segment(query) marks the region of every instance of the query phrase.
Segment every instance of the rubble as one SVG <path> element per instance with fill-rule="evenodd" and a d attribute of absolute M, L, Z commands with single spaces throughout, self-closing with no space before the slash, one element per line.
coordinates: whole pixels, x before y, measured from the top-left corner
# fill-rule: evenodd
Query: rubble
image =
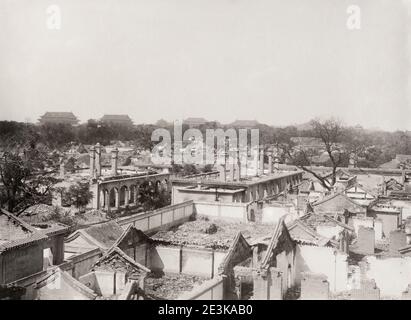
<path fill-rule="evenodd" d="M 156 299 L 174 299 L 178 298 L 181 294 L 185 292 L 190 291 L 196 286 L 200 284 L 207 279 L 202 277 L 192 275 L 173 273 L 167 273 L 163 275 L 153 274 L 145 280 L 145 293 L 149 296 L 151 296 Z"/>

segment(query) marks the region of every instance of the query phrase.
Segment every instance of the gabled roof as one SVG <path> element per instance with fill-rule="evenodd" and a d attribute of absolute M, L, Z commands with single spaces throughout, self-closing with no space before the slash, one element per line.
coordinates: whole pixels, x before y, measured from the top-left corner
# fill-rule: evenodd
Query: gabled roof
<path fill-rule="evenodd" d="M 77 230 L 70 235 L 65 241 L 67 243 L 74 241 L 79 237 L 83 237 L 86 241 L 95 246 L 101 249 L 106 250 L 113 246 L 114 243 L 122 236 L 124 231 L 121 226 L 112 220 L 112 221 L 97 224 L 87 228 Z"/>
<path fill-rule="evenodd" d="M 313 203 L 312 205 L 315 209 L 315 207 L 326 202 L 332 201 L 334 199 L 338 197 L 343 197 L 356 206 L 361 207 L 361 205 L 352 199 L 342 192 L 338 192 L 329 195 L 320 200 Z"/>
<path fill-rule="evenodd" d="M 0 253 L 3 251 L 7 251 L 16 248 L 25 246 L 34 243 L 34 242 L 47 240 L 48 237 L 42 232 L 37 231 L 37 230 L 21 219 L 7 211 L 3 209 L 0 209 Z"/>
<path fill-rule="evenodd" d="M 240 231 L 238 231 L 235 237 L 233 242 L 230 247 L 227 253 L 219 267 L 219 274 L 224 273 L 229 266 L 230 264 L 242 262 L 240 261 L 232 261 L 235 260 L 242 260 L 235 256 L 237 252 L 235 251 L 240 247 L 246 248 L 246 252 L 250 255 L 252 254 L 251 247 Z M 243 261 L 244 260 L 248 257 L 243 257 Z"/>
<path fill-rule="evenodd" d="M 330 244 L 330 239 L 325 238 L 320 235 L 301 220 L 297 219 L 288 225 L 288 229 L 291 236 L 296 242 L 304 244 L 308 244 L 318 246 L 326 246 Z"/>
<path fill-rule="evenodd" d="M 118 247 L 121 243 L 127 236 L 130 232 L 134 232 L 138 235 L 139 239 L 140 239 L 146 242 L 152 242 L 153 240 L 142 231 L 141 230 L 136 228 L 131 224 L 127 226 L 127 227 L 123 232 L 119 238 L 114 242 L 110 249 L 114 247 Z"/>
<path fill-rule="evenodd" d="M 285 233 L 286 235 L 290 240 L 290 241 L 294 241 L 290 235 L 284 221 L 285 217 L 282 217 L 275 227 L 272 237 L 269 244 L 265 255 L 262 260 L 260 267 L 260 268 L 265 269 L 269 267 L 269 264 L 272 257 L 274 253 L 274 251 L 279 243 L 279 239 L 282 234 Z"/>
<path fill-rule="evenodd" d="M 119 248 L 117 247 L 113 247 L 102 256 L 98 261 L 93 264 L 92 269 L 93 270 L 100 267 L 106 267 L 112 269 L 116 269 L 121 267 L 126 269 L 128 272 L 135 273 L 133 272 L 142 273 L 150 273 L 151 270 L 137 262 L 130 257 Z"/>
<path fill-rule="evenodd" d="M 346 224 L 337 220 L 332 217 L 325 215 L 314 213 L 309 213 L 299 218 L 299 220 L 303 222 L 308 226 L 311 228 L 314 228 L 321 225 L 336 225 L 340 226 L 345 229 L 352 232 L 354 231 L 354 228 L 353 228 Z"/>
<path fill-rule="evenodd" d="M 341 168 L 338 168 L 336 171 L 336 176 L 339 177 L 353 178 L 354 176 L 347 171 Z M 322 175 L 325 178 L 331 177 L 332 175 L 332 171 L 329 171 Z"/>
<path fill-rule="evenodd" d="M 357 182 L 351 186 L 345 189 L 345 192 L 347 192 L 352 189 L 355 188 L 360 189 L 369 194 L 375 198 L 378 196 L 375 192 L 361 184 Z"/>
<path fill-rule="evenodd" d="M 75 299 L 94 300 L 97 296 L 94 291 L 65 272 L 58 267 L 49 270 L 44 276 L 37 280 L 35 288 L 37 291 L 37 295 L 38 299 L 53 300 L 70 300 Z"/>

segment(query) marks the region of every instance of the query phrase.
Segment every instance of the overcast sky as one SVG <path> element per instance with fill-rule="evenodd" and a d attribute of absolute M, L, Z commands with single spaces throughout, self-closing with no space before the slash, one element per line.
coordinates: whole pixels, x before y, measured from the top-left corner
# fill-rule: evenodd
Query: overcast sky
<path fill-rule="evenodd" d="M 316 116 L 337 116 L 347 123 L 386 129 L 411 129 L 410 64 L 411 11 L 409 3 L 403 0 L 163 0 L 0 0 L 0 119 L 36 121 L 45 111 L 73 111 L 82 121 L 108 114 L 128 113 L 135 123 L 150 123 L 162 118 L 169 120 L 191 117 L 200 117 L 225 123 L 240 119 L 254 119 L 271 125 L 284 125 L 305 122 Z M 351 3 L 361 7 L 361 30 L 349 30 L 346 25 L 348 15 L 346 11 Z M 47 29 L 47 7 L 55 3 L 61 10 L 61 30 Z"/>

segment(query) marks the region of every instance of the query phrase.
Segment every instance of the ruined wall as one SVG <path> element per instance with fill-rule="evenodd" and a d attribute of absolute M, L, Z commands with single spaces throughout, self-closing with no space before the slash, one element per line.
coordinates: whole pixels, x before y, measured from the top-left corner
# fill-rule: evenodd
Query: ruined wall
<path fill-rule="evenodd" d="M 377 240 L 381 240 L 383 236 L 382 225 L 382 221 L 378 219 L 377 221 L 376 219 L 369 217 L 353 217 L 351 220 L 354 229 L 357 236 L 358 234 L 359 229 L 362 225 L 364 227 L 373 228 L 375 232 L 375 239 Z"/>
<path fill-rule="evenodd" d="M 177 300 L 224 300 L 224 281 L 223 277 L 218 276 L 213 279 L 206 281 L 197 287 L 195 287 L 189 292 L 184 294 L 177 298 Z"/>
<path fill-rule="evenodd" d="M 398 228 L 399 224 L 399 215 L 393 214 L 376 213 L 376 217 L 383 222 L 382 223 L 383 234 L 385 237 L 389 237 L 390 232 L 395 230 Z"/>
<path fill-rule="evenodd" d="M 301 291 L 300 300 L 328 300 L 329 298 L 330 286 L 327 280 L 327 276 L 320 274 L 314 274 L 309 272 L 305 272 L 301 274 Z"/>
<path fill-rule="evenodd" d="M 296 280 L 297 284 L 300 284 L 302 279 L 302 273 L 307 272 L 324 275 L 330 286 L 330 290 L 333 292 L 338 292 L 347 290 L 348 280 L 348 268 L 347 255 L 344 253 L 329 247 L 322 247 L 306 245 L 297 245 L 296 262 Z M 335 256 L 334 252 L 338 253 Z"/>
<path fill-rule="evenodd" d="M 373 255 L 366 258 L 367 265 L 365 274 L 368 279 L 374 279 L 378 288 L 381 290 L 381 296 L 394 297 L 399 298 L 406 289 L 409 283 L 411 283 L 411 257 L 392 257 L 383 259 L 379 259 Z"/>

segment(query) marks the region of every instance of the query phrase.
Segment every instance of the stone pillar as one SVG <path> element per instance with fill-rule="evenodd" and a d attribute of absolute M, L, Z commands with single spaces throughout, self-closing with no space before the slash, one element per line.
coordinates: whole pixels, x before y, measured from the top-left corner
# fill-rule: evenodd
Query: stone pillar
<path fill-rule="evenodd" d="M 98 142 L 95 147 L 96 156 L 95 161 L 96 175 L 97 179 L 100 175 L 101 177 L 101 149 L 102 149 L 100 144 Z"/>
<path fill-rule="evenodd" d="M 130 190 L 128 187 L 125 191 L 125 205 L 128 206 L 129 202 L 129 196 Z"/>
<path fill-rule="evenodd" d="M 119 202 L 120 204 L 119 200 L 120 189 L 119 191 L 119 189 L 115 189 L 115 208 L 118 209 L 119 209 Z"/>
<path fill-rule="evenodd" d="M 105 192 L 104 190 L 105 204 L 105 210 L 110 211 L 110 192 L 106 190 Z"/>
<path fill-rule="evenodd" d="M 91 178 L 94 178 L 95 176 L 95 164 L 96 154 L 94 146 L 93 145 L 90 149 L 90 174 Z"/>
<path fill-rule="evenodd" d="M 134 189 L 134 202 L 137 206 L 138 202 L 139 188 L 139 187 L 137 184 Z"/>
<path fill-rule="evenodd" d="M 264 150 L 261 146 L 259 157 L 259 174 L 260 176 L 264 174 Z"/>
<path fill-rule="evenodd" d="M 118 150 L 119 149 L 115 148 L 111 151 L 111 174 L 113 175 L 117 175 L 118 161 Z"/>

